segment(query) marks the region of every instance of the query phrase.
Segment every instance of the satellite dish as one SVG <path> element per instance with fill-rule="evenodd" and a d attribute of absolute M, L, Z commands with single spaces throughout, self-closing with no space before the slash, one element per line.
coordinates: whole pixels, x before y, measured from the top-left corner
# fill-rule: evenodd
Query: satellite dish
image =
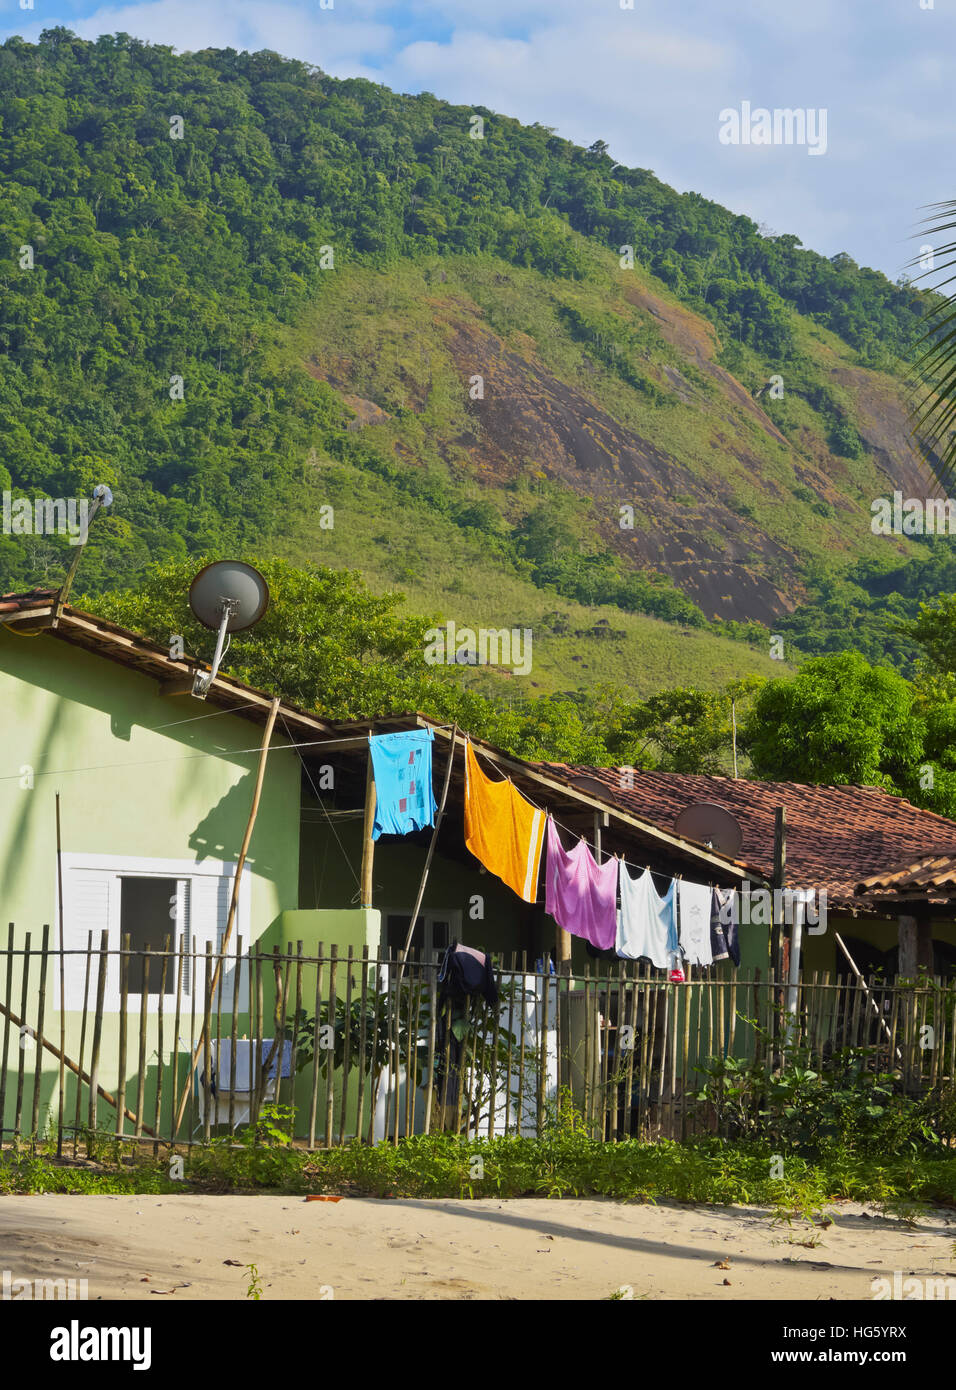
<path fill-rule="evenodd" d="M 610 800 L 613 795 L 612 789 L 600 779 L 587 775 L 583 775 L 572 778 L 572 787 L 586 794 L 595 796 L 606 801 Z"/>
<path fill-rule="evenodd" d="M 217 674 L 223 656 L 228 649 L 227 635 L 251 628 L 264 616 L 269 604 L 269 590 L 265 579 L 255 568 L 241 561 L 219 561 L 206 566 L 193 579 L 189 593 L 189 604 L 194 615 L 204 626 L 218 632 L 217 643 L 211 670 L 207 673 L 199 672 L 195 677 L 192 694 L 203 700 Z"/>
<path fill-rule="evenodd" d="M 674 823 L 674 828 L 680 835 L 703 844 L 720 853 L 732 858 L 739 852 L 743 837 L 742 829 L 735 817 L 720 804 L 709 802 L 699 802 L 689 806 L 679 813 Z"/>

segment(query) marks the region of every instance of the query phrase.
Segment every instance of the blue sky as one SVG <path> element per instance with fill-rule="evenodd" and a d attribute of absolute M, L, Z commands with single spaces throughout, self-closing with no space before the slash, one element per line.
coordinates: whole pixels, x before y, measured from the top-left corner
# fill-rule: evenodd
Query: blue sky
<path fill-rule="evenodd" d="M 95 0 L 33 0 L 34 9 L 20 9 L 20 0 L 0 0 L 0 34 L 34 38 L 45 28 L 63 24 L 84 37 L 119 31 L 185 51 L 210 46 L 268 48 L 315 64 L 335 76 L 364 76 L 404 92 L 429 90 L 456 103 L 479 104 L 529 122 L 537 121 L 582 144 L 604 138 L 617 161 L 653 170 L 680 191 L 696 190 L 778 232 L 791 232 L 827 256 L 843 250 L 895 279 L 926 238 L 917 234 L 925 205 L 956 196 L 956 114 L 953 109 L 956 0 L 631 0 L 545 0 L 333 0 L 332 8 L 321 9 L 321 0 L 216 0 L 147 0 L 143 3 L 98 4 Z M 802 145 L 727 145 L 719 141 L 720 112 L 746 102 L 753 107 L 826 110 L 826 153 L 815 157 Z"/>

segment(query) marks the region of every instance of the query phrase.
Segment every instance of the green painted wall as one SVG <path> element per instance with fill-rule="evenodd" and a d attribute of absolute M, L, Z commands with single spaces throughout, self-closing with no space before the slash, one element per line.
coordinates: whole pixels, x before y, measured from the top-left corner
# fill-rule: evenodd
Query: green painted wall
<path fill-rule="evenodd" d="M 44 922 L 51 925 L 51 945 L 57 942 L 55 792 L 60 793 L 63 851 L 184 860 L 236 860 L 250 809 L 261 727 L 188 697 L 161 698 L 154 680 L 46 634 L 26 637 L 0 625 L 0 707 L 3 723 L 0 781 L 0 940 L 5 946 L 7 923 L 14 922 L 17 948 L 29 930 L 37 947 Z M 278 750 L 270 755 L 259 813 L 247 862 L 251 880 L 250 928 L 253 939 L 274 934 L 282 909 L 298 906 L 300 771 L 295 753 Z M 117 1081 L 117 1014 L 104 1015 L 101 1084 L 112 1090 Z M 43 1101 L 50 1099 L 58 1066 L 54 1058 L 44 1053 Z M 79 1046 L 79 1016 L 67 1014 L 67 1053 L 75 1057 Z M 16 965 L 11 993 L 19 1013 L 20 973 Z M 19 1058 L 15 1033 L 7 1052 L 14 1072 Z M 155 1051 L 155 1017 L 149 1017 L 149 1052 Z M 52 979 L 47 999 L 48 1019 L 59 1019 L 53 1013 Z M 31 985 L 30 1021 L 35 1023 L 35 1002 Z M 11 1100 L 8 1094 L 5 1124 L 11 1123 Z M 129 1045 L 133 1056 L 139 1040 L 133 1036 Z M 36 1055 L 31 1053 L 26 1068 L 31 1073 Z"/>
<path fill-rule="evenodd" d="M 848 915 L 828 916 L 827 932 L 811 936 L 805 932 L 803 940 L 803 968 L 805 972 L 834 970 L 845 966 L 845 958 L 836 945 L 833 933 L 838 932 L 845 939 L 852 953 L 851 937 L 871 943 L 885 953 L 898 943 L 898 924 L 896 920 L 879 920 L 854 918 Z M 931 918 L 932 939 L 956 946 L 956 922 L 951 918 Z"/>
<path fill-rule="evenodd" d="M 363 947 L 368 945 L 371 958 L 376 956 L 381 930 L 381 914 L 376 910 L 359 909 L 321 909 L 284 911 L 279 918 L 279 940 L 284 952 L 290 944 L 294 951 L 298 942 L 302 942 L 304 956 L 317 954 L 319 942 L 323 947 L 323 953 L 328 954 L 329 946 L 334 943 L 339 947 L 339 956 L 347 956 L 349 946 L 353 947 L 356 955 L 360 955 Z"/>

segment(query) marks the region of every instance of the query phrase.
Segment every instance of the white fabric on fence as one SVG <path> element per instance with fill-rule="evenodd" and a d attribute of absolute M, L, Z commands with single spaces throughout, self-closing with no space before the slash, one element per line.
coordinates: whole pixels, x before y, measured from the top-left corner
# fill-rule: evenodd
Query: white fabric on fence
<path fill-rule="evenodd" d="M 238 1040 L 236 1046 L 235 1087 L 231 1094 L 229 1089 L 232 1065 L 231 1040 L 224 1040 L 218 1046 L 216 1040 L 210 1041 L 210 1061 L 215 1080 L 216 1094 L 203 1083 L 198 1072 L 196 1078 L 199 1124 L 204 1126 L 208 1107 L 211 1125 L 229 1125 L 230 1095 L 234 1095 L 233 1114 L 233 1130 L 250 1121 L 249 1097 L 253 1082 L 251 1067 L 254 1055 L 252 1040 Z M 279 1079 L 292 1076 L 292 1043 L 286 1040 L 276 1052 L 269 1069 L 269 1077 L 263 1095 L 264 1103 L 276 1100 Z M 273 1043 L 272 1039 L 263 1039 L 261 1045 L 262 1064 L 267 1062 Z"/>
<path fill-rule="evenodd" d="M 680 944 L 685 958 L 690 965 L 707 966 L 713 963 L 710 932 L 710 922 L 712 891 L 711 887 L 679 879 L 678 884 L 679 931 Z"/>

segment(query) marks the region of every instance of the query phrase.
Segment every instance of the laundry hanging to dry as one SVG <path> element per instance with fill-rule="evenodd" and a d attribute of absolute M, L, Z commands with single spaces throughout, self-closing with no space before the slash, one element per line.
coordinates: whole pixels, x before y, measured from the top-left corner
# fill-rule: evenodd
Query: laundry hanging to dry
<path fill-rule="evenodd" d="M 680 952 L 676 912 L 676 882 L 671 878 L 667 891 L 663 896 L 656 890 L 649 867 L 633 879 L 622 863 L 620 877 L 620 908 L 616 943 L 617 955 L 626 959 L 647 958 L 657 969 L 670 969 Z"/>
<path fill-rule="evenodd" d="M 465 841 L 468 848 L 488 870 L 504 881 L 523 901 L 535 902 L 545 826 L 545 813 L 526 800 L 508 779 L 492 780 L 480 769 L 470 742 L 465 742 Z"/>
<path fill-rule="evenodd" d="M 431 729 L 398 732 L 370 737 L 369 744 L 375 783 L 375 816 L 372 839 L 376 840 L 383 834 L 408 834 L 433 824 L 436 807 L 432 784 L 432 747 L 434 735 Z"/>
<path fill-rule="evenodd" d="M 548 817 L 548 852 L 546 874 L 546 910 L 565 931 L 583 938 L 601 950 L 613 949 L 616 933 L 616 907 L 619 861 L 614 858 L 601 865 L 596 862 L 587 843 L 583 838 L 569 851 L 563 849 L 553 818 Z"/>

